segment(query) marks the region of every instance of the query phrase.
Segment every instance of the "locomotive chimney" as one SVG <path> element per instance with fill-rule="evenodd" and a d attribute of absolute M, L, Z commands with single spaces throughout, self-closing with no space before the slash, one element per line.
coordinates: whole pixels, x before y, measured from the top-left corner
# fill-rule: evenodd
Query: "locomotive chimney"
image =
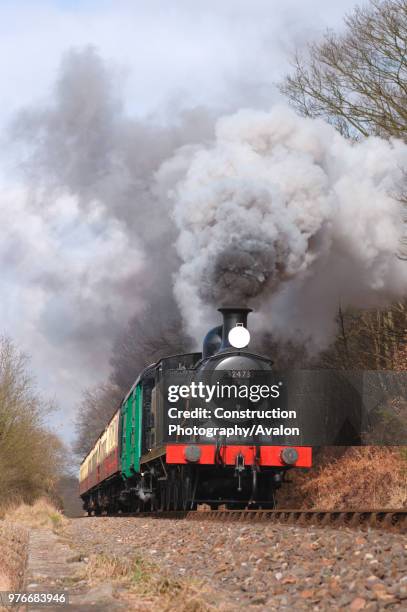
<path fill-rule="evenodd" d="M 241 326 L 247 329 L 247 320 L 248 314 L 253 310 L 250 308 L 226 307 L 222 307 L 217 310 L 223 315 L 222 338 L 222 342 L 219 351 L 221 351 L 232 347 L 228 338 L 230 331 L 237 326 Z"/>

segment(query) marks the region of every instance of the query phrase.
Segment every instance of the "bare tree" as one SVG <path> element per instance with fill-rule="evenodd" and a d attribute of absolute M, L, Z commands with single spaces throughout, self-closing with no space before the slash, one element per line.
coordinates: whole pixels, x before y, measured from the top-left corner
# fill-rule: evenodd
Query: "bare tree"
<path fill-rule="evenodd" d="M 115 385 L 110 383 L 106 383 L 84 391 L 81 403 L 77 414 L 76 423 L 76 437 L 73 449 L 76 455 L 81 459 L 85 456 L 107 424 L 110 419 L 118 408 L 123 395 L 122 391 Z"/>
<path fill-rule="evenodd" d="M 76 455 L 81 459 L 86 455 L 108 422 L 120 405 L 121 401 L 138 376 L 146 366 L 163 357 L 173 354 L 185 352 L 190 349 L 190 340 L 186 338 L 179 320 L 164 312 L 159 314 L 159 308 L 132 318 L 129 323 L 126 332 L 118 338 L 113 348 L 111 362 L 112 368 L 111 381 L 84 391 L 82 401 L 79 407 L 76 420 L 76 437 L 73 449 Z"/>
<path fill-rule="evenodd" d="M 305 54 L 295 56 L 293 73 L 287 76 L 281 86 L 282 91 L 301 114 L 312 117 L 322 117 L 331 123 L 346 137 L 358 139 L 371 135 L 377 135 L 385 138 L 394 137 L 407 140 L 407 0 L 370 0 L 369 4 L 354 8 L 354 12 L 345 18 L 345 30 L 341 35 L 328 31 L 321 42 L 310 44 Z M 335 367 L 342 367 L 383 369 L 399 367 L 406 340 L 407 304 L 403 301 L 386 310 L 338 312 L 338 336 L 332 348 L 322 356 L 321 363 Z M 398 257 L 407 259 L 407 234 L 401 242 Z M 398 195 L 401 202 L 407 203 L 406 188 L 402 184 Z"/>
<path fill-rule="evenodd" d="M 112 351 L 111 364 L 113 369 L 111 379 L 124 393 L 132 384 L 140 373 L 145 367 L 163 357 L 175 354 L 191 351 L 192 341 L 185 333 L 182 326 L 182 322 L 177 309 L 170 309 L 157 303 L 155 307 L 131 319 L 125 332 L 117 339 Z"/>
<path fill-rule="evenodd" d="M 342 35 L 327 31 L 322 42 L 310 44 L 306 54 L 294 56 L 294 73 L 286 77 L 281 89 L 291 102 L 302 114 L 314 117 L 321 116 L 337 127 L 342 134 L 353 137 L 362 137 L 371 134 L 387 137 L 392 136 L 406 140 L 407 136 L 407 0 L 370 0 L 369 4 L 355 8 L 354 12 L 345 18 L 346 29 Z"/>
<path fill-rule="evenodd" d="M 334 343 L 330 349 L 319 356 L 317 365 L 330 368 L 341 369 L 402 370 L 407 346 L 407 310 L 404 301 L 393 304 L 389 309 L 379 310 L 374 309 L 359 311 L 349 309 L 345 311 L 340 310 L 338 317 L 339 332 Z"/>
<path fill-rule="evenodd" d="M 76 418 L 76 437 L 73 447 L 75 454 L 81 459 L 86 455 L 120 404 L 123 398 L 145 367 L 163 357 L 179 353 L 187 352 L 191 349 L 192 341 L 184 332 L 178 310 L 173 299 L 168 297 L 160 301 L 158 296 L 148 309 L 130 320 L 124 333 L 118 337 L 113 347 L 110 361 L 112 369 L 110 380 L 103 384 L 90 389 L 85 390 Z"/>
<path fill-rule="evenodd" d="M 31 501 L 39 495 L 52 492 L 58 478 L 62 472 L 64 453 L 64 448 L 58 437 L 46 429 L 46 420 L 52 406 L 37 393 L 34 382 L 28 371 L 28 358 L 18 351 L 10 339 L 3 337 L 0 341 L 0 489 L 2 493 L 1 503 L 10 503 L 17 500 Z"/>

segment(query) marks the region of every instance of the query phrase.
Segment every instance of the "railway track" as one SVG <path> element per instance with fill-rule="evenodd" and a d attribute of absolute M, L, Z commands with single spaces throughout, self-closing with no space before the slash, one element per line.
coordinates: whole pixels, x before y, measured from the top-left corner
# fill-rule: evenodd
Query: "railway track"
<path fill-rule="evenodd" d="M 385 510 L 378 508 L 355 512 L 300 511 L 291 509 L 263 510 L 206 510 L 201 507 L 195 512 L 176 511 L 132 514 L 72 521 L 67 525 L 65 535 L 76 542 L 81 555 L 88 559 L 94 554 L 130 559 L 135 558 L 153 563 L 155 577 L 174 576 L 178 585 L 183 578 L 196 580 L 206 602 L 210 605 L 232 610 L 336 610 L 363 610 L 404 609 L 407 595 L 405 546 L 406 538 L 399 533 L 405 530 L 406 510 L 397 509 Z M 194 598 L 186 595 L 185 602 L 190 605 Z"/>
<path fill-rule="evenodd" d="M 318 526 L 345 527 L 359 529 L 373 528 L 401 533 L 407 533 L 407 509 L 384 510 L 376 509 L 372 510 L 350 511 L 294 510 L 285 509 L 277 510 L 246 509 L 244 510 L 215 510 L 143 512 L 118 516 L 148 517 L 158 519 L 181 519 L 190 521 L 245 522 L 256 523 L 260 522 Z"/>

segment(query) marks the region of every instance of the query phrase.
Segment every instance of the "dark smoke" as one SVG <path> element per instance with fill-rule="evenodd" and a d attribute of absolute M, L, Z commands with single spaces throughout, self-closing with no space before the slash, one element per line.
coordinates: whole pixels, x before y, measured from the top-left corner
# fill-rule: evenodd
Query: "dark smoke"
<path fill-rule="evenodd" d="M 339 296 L 349 305 L 364 306 L 387 301 L 405 293 L 406 275 L 394 256 L 401 233 L 398 207 L 391 193 L 405 164 L 406 146 L 374 139 L 352 146 L 326 124 L 299 118 L 283 107 L 270 113 L 248 110 L 216 120 L 216 113 L 198 109 L 173 115 L 171 123 L 163 125 L 154 117 L 143 121 L 127 115 L 121 97 L 120 76 L 107 68 L 94 49 L 68 52 L 62 64 L 51 101 L 19 112 L 10 131 L 10 146 L 16 147 L 25 188 L 8 196 L 14 201 L 4 221 L 8 225 L 7 238 L 0 248 L 5 273 L 19 278 L 28 291 L 18 303 L 23 321 L 29 320 L 27 332 L 34 346 L 41 345 L 42 360 L 53 364 L 55 380 L 64 379 L 69 387 L 84 383 L 84 371 L 102 379 L 108 375 L 111 346 L 114 383 L 124 387 L 148 358 L 190 347 L 189 336 L 199 341 L 214 321 L 214 306 L 237 301 L 258 309 L 257 325 L 287 340 L 301 335 L 321 346 L 332 336 Z M 136 343 L 148 347 L 140 352 Z M 142 354 L 143 364 L 134 359 Z"/>
<path fill-rule="evenodd" d="M 322 350 L 332 339 L 336 328 L 335 317 L 339 306 L 361 308 L 382 306 L 404 296 L 407 285 L 407 267 L 397 256 L 404 231 L 400 203 L 395 195 L 403 181 L 403 169 L 407 162 L 407 146 L 401 141 L 388 142 L 375 137 L 356 143 L 349 142 L 325 122 L 300 117 L 283 105 L 266 112 L 246 109 L 218 120 L 214 142 L 202 145 L 189 159 L 181 150 L 160 172 L 171 174 L 171 165 L 185 168 L 173 191 L 174 218 L 178 229 L 177 249 L 182 262 L 175 279 L 176 295 L 190 334 L 198 329 L 202 334 L 209 323 L 214 304 L 235 302 L 255 308 L 256 314 L 250 319 L 261 329 L 283 340 L 303 340 L 311 349 Z"/>
<path fill-rule="evenodd" d="M 211 113 L 197 108 L 173 116 L 171 124 L 163 126 L 152 117 L 148 120 L 138 120 L 126 114 L 122 101 L 120 76 L 107 67 L 93 48 L 68 52 L 63 60 L 50 103 L 24 109 L 16 116 L 10 131 L 10 144 L 16 149 L 19 160 L 18 172 L 23 173 L 26 188 L 22 213 L 38 230 L 32 245 L 43 243 L 48 250 L 25 284 L 42 295 L 43 304 L 38 307 L 37 329 L 41 329 L 43 342 L 56 346 L 69 346 L 69 365 L 66 353 L 57 358 L 62 369 L 88 368 L 90 364 L 105 376 L 111 346 L 128 331 L 128 320 L 148 310 L 152 319 L 163 323 L 155 333 L 159 334 L 166 322 L 181 318 L 174 298 L 172 274 L 180 267 L 175 247 L 176 231 L 170 212 L 166 186 L 156 184 L 155 174 L 163 162 L 178 149 L 193 142 L 199 142 L 212 136 L 214 119 Z M 17 234 L 4 257 L 17 259 L 18 241 L 27 254 L 27 235 L 21 230 L 21 237 Z"/>
<path fill-rule="evenodd" d="M 245 305 L 268 289 L 270 292 L 284 274 L 284 262 L 287 255 L 281 247 L 279 253 L 274 244 L 266 239 L 242 236 L 241 238 L 234 238 L 219 254 L 213 263 L 203 273 L 202 287 L 200 291 L 201 298 L 206 302 L 224 306 L 240 304 Z"/>

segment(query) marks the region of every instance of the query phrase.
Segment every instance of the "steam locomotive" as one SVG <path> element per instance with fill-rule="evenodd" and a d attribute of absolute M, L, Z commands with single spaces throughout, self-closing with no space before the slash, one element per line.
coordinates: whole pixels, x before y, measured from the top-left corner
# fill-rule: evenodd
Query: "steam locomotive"
<path fill-rule="evenodd" d="M 202 353 L 191 353 L 164 357 L 142 371 L 92 448 L 81 464 L 79 478 L 79 490 L 85 511 L 90 514 L 161 510 L 191 510 L 204 503 L 216 509 L 220 504 L 230 508 L 255 507 L 274 507 L 275 490 L 280 486 L 288 469 L 311 467 L 312 451 L 311 447 L 263 444 L 261 438 L 236 436 L 212 438 L 194 434 L 168 439 L 168 411 L 162 391 L 164 381 L 170 376 L 172 381 L 177 377 L 202 378 L 217 380 L 225 374 L 249 376 L 259 372 L 268 375 L 272 370 L 272 361 L 266 357 L 252 353 L 244 344 L 250 336 L 247 329 L 248 308 L 220 308 L 224 323 L 209 331 L 204 340 Z M 232 341 L 237 328 L 245 338 L 244 343 Z"/>

